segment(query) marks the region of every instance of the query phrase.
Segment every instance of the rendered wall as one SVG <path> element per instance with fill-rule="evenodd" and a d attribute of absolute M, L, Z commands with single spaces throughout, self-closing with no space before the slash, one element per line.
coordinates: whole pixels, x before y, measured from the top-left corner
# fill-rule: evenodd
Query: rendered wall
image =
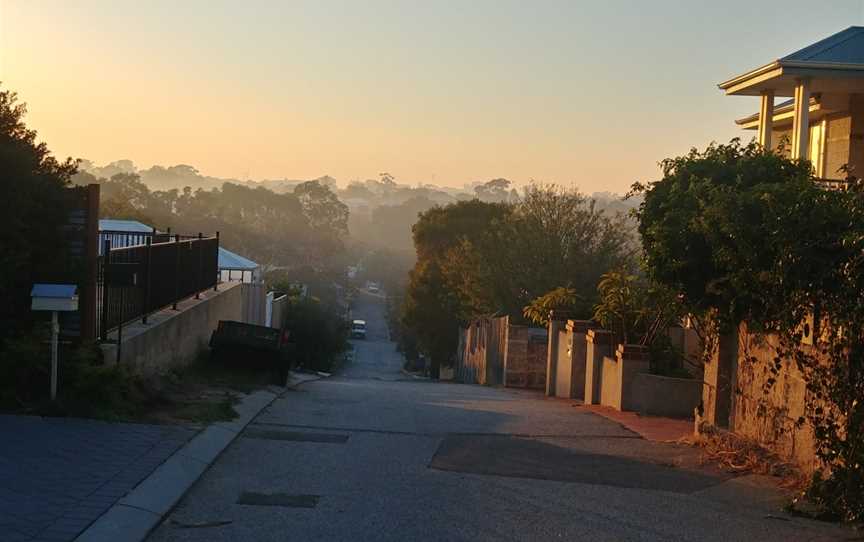
<path fill-rule="evenodd" d="M 146 325 L 139 322 L 123 327 L 121 355 L 119 362 L 138 374 L 155 374 L 187 365 L 193 361 L 207 348 L 212 331 L 216 329 L 219 320 L 232 320 L 243 321 L 244 302 L 249 293 L 246 284 L 233 283 L 219 285 L 219 291 L 206 291 L 201 294 L 201 299 L 189 299 L 179 303 L 177 311 L 166 309 L 150 316 Z M 106 363 L 115 363 L 117 358 L 117 344 L 101 344 Z M 109 339 L 117 340 L 117 330 L 109 334 Z"/>
<path fill-rule="evenodd" d="M 572 334 L 565 330 L 557 331 L 558 338 L 555 342 L 556 350 L 548 355 L 554 356 L 556 360 L 554 367 L 556 376 L 554 380 L 555 382 L 554 396 L 561 397 L 570 397 L 570 393 L 572 385 L 572 364 L 570 342 L 572 338 Z"/>
<path fill-rule="evenodd" d="M 612 346 L 612 333 L 606 330 L 592 329 L 586 335 L 586 366 L 584 400 L 585 404 L 600 404 L 601 400 L 601 396 L 603 365 L 603 359 L 613 355 Z"/>
<path fill-rule="evenodd" d="M 694 410 L 702 400 L 702 380 L 674 378 L 642 373 L 635 375 L 631 389 L 632 409 L 642 414 L 687 419 L 693 418 Z"/>
<path fill-rule="evenodd" d="M 618 360 L 612 357 L 604 356 L 602 362 L 602 366 L 600 384 L 600 404 L 606 406 L 621 410 L 621 378 Z"/>

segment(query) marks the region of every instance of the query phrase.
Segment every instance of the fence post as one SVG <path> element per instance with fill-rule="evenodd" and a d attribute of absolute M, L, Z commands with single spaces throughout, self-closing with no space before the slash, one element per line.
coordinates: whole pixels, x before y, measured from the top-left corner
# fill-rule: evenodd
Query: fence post
<path fill-rule="evenodd" d="M 180 292 L 180 272 L 181 268 L 180 261 L 181 256 L 180 245 L 180 234 L 175 234 L 175 282 L 175 291 L 172 309 L 176 311 Z"/>
<path fill-rule="evenodd" d="M 147 325 L 147 320 L 150 309 L 151 279 L 152 244 L 153 237 L 148 237 L 145 241 L 145 256 L 144 271 L 145 275 L 144 280 L 144 285 L 142 315 L 142 323 Z"/>
<path fill-rule="evenodd" d="M 220 237 L 220 233 L 218 230 L 216 233 L 216 245 L 217 273 L 216 278 L 214 284 L 214 291 L 218 291 L 218 286 L 221 279 L 221 273 L 219 269 L 218 263 L 219 251 Z"/>
<path fill-rule="evenodd" d="M 110 239 L 105 239 L 103 248 L 102 261 L 102 293 L 100 321 L 100 340 L 104 342 L 107 341 L 108 328 L 109 286 L 109 271 L 111 243 Z"/>
<path fill-rule="evenodd" d="M 195 299 L 200 299 L 200 294 L 202 283 L 201 275 L 202 271 L 202 257 L 203 253 L 202 248 L 202 243 L 203 235 L 200 231 L 197 238 L 198 242 L 197 246 L 198 260 L 196 282 L 196 286 Z"/>

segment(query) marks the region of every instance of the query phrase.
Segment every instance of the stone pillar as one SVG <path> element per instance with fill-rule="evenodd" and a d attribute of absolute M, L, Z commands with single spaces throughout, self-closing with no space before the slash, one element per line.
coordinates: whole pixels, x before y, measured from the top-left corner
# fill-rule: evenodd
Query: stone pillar
<path fill-rule="evenodd" d="M 767 90 L 762 92 L 761 97 L 761 103 L 758 130 L 758 141 L 764 150 L 772 150 L 772 138 L 774 107 L 774 90 Z"/>
<path fill-rule="evenodd" d="M 649 373 L 650 369 L 650 359 L 647 347 L 639 345 L 627 344 L 622 344 L 617 347 L 616 354 L 621 385 L 620 404 L 617 410 L 633 410 L 635 407 L 632 397 L 632 387 L 634 378 L 636 374 L 645 373 Z"/>
<path fill-rule="evenodd" d="M 850 114 L 848 133 L 844 134 L 841 127 L 833 130 L 829 123 L 828 133 L 826 164 L 825 172 L 826 176 L 834 178 L 845 178 L 846 174 L 838 173 L 838 168 L 844 164 L 849 166 L 854 174 L 860 176 L 864 170 L 864 94 L 851 94 L 848 105 Z M 837 141 L 835 139 L 848 136 L 848 140 Z M 841 148 L 845 151 L 836 152 L 837 148 Z"/>
<path fill-rule="evenodd" d="M 730 418 L 732 410 L 732 406 L 738 350 L 738 331 L 734 331 L 721 334 L 705 364 L 704 373 L 703 402 L 703 421 L 709 424 L 724 428 L 730 428 Z"/>
<path fill-rule="evenodd" d="M 586 334 L 594 324 L 587 320 L 568 320 L 566 327 L 570 343 L 568 354 L 567 373 L 560 384 L 565 384 L 557 387 L 557 395 L 575 399 L 584 400 L 584 395 L 586 375 Z"/>
<path fill-rule="evenodd" d="M 585 339 L 586 343 L 586 367 L 584 397 L 584 404 L 600 404 L 601 384 L 603 357 L 612 357 L 612 335 L 611 331 L 600 329 L 588 329 Z"/>
<path fill-rule="evenodd" d="M 806 78 L 797 81 L 794 98 L 793 121 L 792 146 L 792 159 L 808 159 L 809 135 L 809 112 L 810 90 L 809 82 Z"/>
<path fill-rule="evenodd" d="M 550 311 L 548 329 L 547 358 L 546 383 L 545 392 L 546 396 L 556 396 L 556 379 L 558 367 L 559 332 L 565 328 L 566 321 L 555 317 L 555 311 Z"/>

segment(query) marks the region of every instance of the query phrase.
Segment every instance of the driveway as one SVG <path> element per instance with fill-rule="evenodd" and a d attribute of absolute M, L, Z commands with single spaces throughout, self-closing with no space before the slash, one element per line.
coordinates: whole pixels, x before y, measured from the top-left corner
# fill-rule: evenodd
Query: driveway
<path fill-rule="evenodd" d="M 355 310 L 355 317 L 367 320 L 368 340 L 355 342 L 355 360 L 337 376 L 304 385 L 270 405 L 225 452 L 149 539 L 154 542 L 196 541 L 425 540 L 822 540 L 840 531 L 824 525 L 783 515 L 770 500 L 776 495 L 762 479 L 738 478 L 701 466 L 694 448 L 647 441 L 611 420 L 531 392 L 420 380 L 400 373 L 401 358 L 387 338 L 381 299 L 365 296 Z"/>

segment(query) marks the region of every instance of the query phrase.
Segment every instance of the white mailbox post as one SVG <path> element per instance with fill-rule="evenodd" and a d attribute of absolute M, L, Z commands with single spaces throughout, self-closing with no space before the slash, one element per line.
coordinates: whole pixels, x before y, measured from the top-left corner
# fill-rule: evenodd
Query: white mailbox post
<path fill-rule="evenodd" d="M 57 386 L 58 358 L 59 323 L 58 311 L 78 311 L 78 303 L 77 286 L 66 284 L 34 284 L 31 293 L 32 304 L 31 309 L 35 311 L 52 311 L 52 316 L 50 386 L 51 401 L 56 400 Z"/>

